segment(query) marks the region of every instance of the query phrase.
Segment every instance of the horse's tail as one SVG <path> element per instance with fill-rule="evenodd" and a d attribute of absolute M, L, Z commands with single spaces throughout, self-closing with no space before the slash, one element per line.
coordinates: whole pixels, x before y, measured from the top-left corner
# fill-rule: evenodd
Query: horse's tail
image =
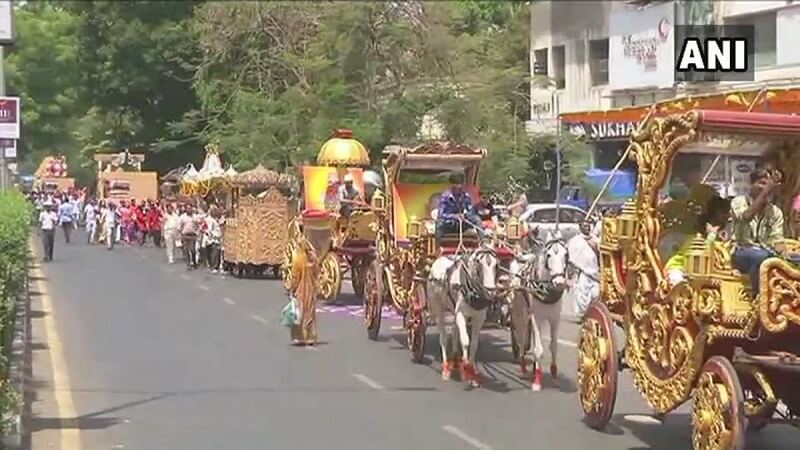
<path fill-rule="evenodd" d="M 530 306 L 531 329 L 532 337 L 533 335 L 532 352 L 534 357 L 534 361 L 539 361 L 543 356 L 544 352 L 544 348 L 542 344 L 542 339 L 541 330 L 539 329 L 538 322 L 534 314 L 534 308 Z M 532 299 L 529 301 L 537 301 Z"/>

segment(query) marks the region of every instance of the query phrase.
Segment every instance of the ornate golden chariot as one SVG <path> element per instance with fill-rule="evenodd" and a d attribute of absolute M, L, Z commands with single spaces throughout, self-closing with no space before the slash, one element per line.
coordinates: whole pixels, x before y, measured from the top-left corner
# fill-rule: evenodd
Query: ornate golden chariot
<path fill-rule="evenodd" d="M 232 187 L 228 212 L 223 231 L 224 261 L 236 275 L 263 271 L 266 267 L 271 267 L 276 277 L 280 276 L 285 257 L 284 253 L 289 240 L 289 224 L 296 215 L 297 205 L 291 191 L 295 182 L 291 175 L 274 172 L 259 165 L 252 170 L 232 175 L 228 181 Z"/>
<path fill-rule="evenodd" d="M 363 296 L 365 271 L 375 256 L 375 228 L 376 216 L 367 203 L 355 208 L 346 218 L 340 214 L 340 205 L 336 197 L 338 187 L 348 175 L 354 178 L 354 186 L 364 195 L 365 189 L 362 181 L 363 169 L 370 165 L 369 153 L 366 147 L 354 138 L 351 130 L 337 128 L 329 140 L 322 145 L 317 157 L 317 166 L 303 166 L 304 180 L 304 214 L 295 217 L 289 225 L 289 241 L 285 251 L 285 267 L 291 267 L 293 251 L 304 233 L 304 221 L 317 216 L 314 212 L 327 212 L 330 225 L 330 250 L 318 255 L 320 259 L 318 293 L 321 299 L 330 301 L 339 297 L 343 278 L 348 272 L 356 295 Z M 291 272 L 284 271 L 284 279 L 287 289 L 292 285 Z"/>
<path fill-rule="evenodd" d="M 378 215 L 376 244 L 378 256 L 366 271 L 364 300 L 366 329 L 369 339 L 377 339 L 381 323 L 381 310 L 386 296 L 397 311 L 403 313 L 408 347 L 415 362 L 421 361 L 425 342 L 426 316 L 425 283 L 431 263 L 442 253 L 454 250 L 459 244 L 459 236 L 443 236 L 441 249 L 435 238 L 435 221 L 431 214 L 438 204 L 438 195 L 449 188 L 453 183 L 420 183 L 419 178 L 451 174 L 461 177 L 468 190 L 476 190 L 480 165 L 486 154 L 485 150 L 449 142 L 434 141 L 412 148 L 389 146 L 384 150 L 383 169 L 385 192 L 379 191 L 373 196 L 372 205 Z M 463 245 L 470 246 L 477 244 L 477 236 L 463 235 Z"/>
<path fill-rule="evenodd" d="M 689 154 L 760 158 L 766 155 L 779 162 L 784 178 L 776 203 L 783 208 L 784 217 L 791 217 L 791 200 L 800 188 L 800 117 L 763 113 L 698 110 L 668 116 L 645 119 L 631 136 L 631 157 L 638 165 L 637 195 L 617 217 L 604 218 L 601 245 L 601 298 L 590 306 L 581 325 L 578 376 L 580 399 L 588 426 L 601 430 L 611 419 L 615 402 L 618 372 L 623 361 L 632 371 L 635 385 L 651 408 L 661 416 L 692 398 L 693 447 L 698 450 L 743 449 L 746 426 L 756 429 L 774 421 L 798 426 L 800 398 L 800 269 L 782 258 L 768 258 L 760 268 L 760 292 L 753 298 L 747 278 L 731 267 L 732 242 L 716 241 L 709 245 L 698 234 L 686 256 L 685 280 L 670 287 L 663 267 L 667 258 L 660 249 L 661 240 L 680 224 L 658 202 L 676 155 Z M 624 348 L 614 339 L 617 326 L 623 330 Z M 795 240 L 786 239 L 787 248 L 800 249 Z M 693 210 L 691 201 L 679 210 Z"/>

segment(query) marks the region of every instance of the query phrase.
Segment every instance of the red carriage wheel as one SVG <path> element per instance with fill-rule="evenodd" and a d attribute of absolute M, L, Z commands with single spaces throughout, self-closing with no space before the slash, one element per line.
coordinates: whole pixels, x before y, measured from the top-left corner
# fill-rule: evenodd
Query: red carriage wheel
<path fill-rule="evenodd" d="M 704 365 L 695 387 L 692 412 L 692 422 L 693 430 L 692 437 L 694 450 L 743 450 L 745 442 L 744 394 L 737 374 L 731 362 L 722 356 L 711 356 Z"/>
<path fill-rule="evenodd" d="M 382 315 L 382 305 L 383 293 L 381 264 L 376 258 L 369 264 L 363 272 L 363 289 L 364 317 L 368 338 L 372 340 L 376 340 L 380 330 Z"/>
<path fill-rule="evenodd" d="M 578 384 L 581 406 L 584 412 L 584 421 L 591 428 L 601 430 L 607 425 L 611 418 L 615 406 L 618 377 L 618 366 L 616 346 L 613 337 L 613 322 L 607 308 L 604 303 L 595 302 L 590 305 L 586 312 L 580 333 L 578 372 Z"/>

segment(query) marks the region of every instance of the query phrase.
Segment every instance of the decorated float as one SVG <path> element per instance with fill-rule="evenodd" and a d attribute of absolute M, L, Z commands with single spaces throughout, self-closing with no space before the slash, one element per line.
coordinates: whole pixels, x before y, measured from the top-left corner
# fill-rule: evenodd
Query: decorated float
<path fill-rule="evenodd" d="M 34 174 L 34 189 L 46 191 L 66 191 L 74 188 L 75 184 L 74 178 L 68 177 L 68 166 L 66 157 L 62 155 L 56 156 L 48 156 L 44 158 L 37 169 Z"/>
<path fill-rule="evenodd" d="M 94 156 L 98 169 L 98 183 L 97 188 L 98 198 L 118 201 L 135 199 L 139 200 L 158 199 L 158 177 L 156 172 L 142 171 L 142 165 L 145 160 L 145 154 L 133 154 L 126 150 L 119 153 L 112 154 L 106 153 L 98 154 Z"/>
<path fill-rule="evenodd" d="M 368 203 L 353 205 L 347 218 L 340 214 L 340 204 L 336 193 L 346 177 L 352 178 L 354 187 L 363 197 L 365 193 L 364 169 L 370 165 L 369 153 L 365 146 L 354 138 L 351 130 L 336 129 L 330 139 L 323 144 L 317 156 L 317 166 L 303 166 L 303 188 L 304 212 L 290 223 L 290 241 L 285 253 L 287 259 L 285 267 L 292 267 L 291 260 L 298 239 L 302 238 L 304 225 L 310 221 L 316 223 L 317 228 L 330 225 L 330 248 L 317 255 L 320 264 L 318 290 L 320 297 L 328 301 L 336 298 L 340 292 L 344 272 L 349 272 L 356 295 L 363 295 L 365 271 L 375 256 L 376 216 Z M 287 287 L 291 286 L 291 272 L 285 271 L 284 276 Z"/>
<path fill-rule="evenodd" d="M 240 173 L 231 175 L 226 182 L 230 187 L 229 205 L 223 233 L 224 262 L 229 272 L 238 277 L 260 275 L 271 269 L 275 277 L 279 277 L 285 259 L 284 252 L 289 242 L 289 223 L 297 213 L 297 205 L 291 191 L 296 182 L 293 176 L 265 169 L 261 164 L 254 169 Z"/>

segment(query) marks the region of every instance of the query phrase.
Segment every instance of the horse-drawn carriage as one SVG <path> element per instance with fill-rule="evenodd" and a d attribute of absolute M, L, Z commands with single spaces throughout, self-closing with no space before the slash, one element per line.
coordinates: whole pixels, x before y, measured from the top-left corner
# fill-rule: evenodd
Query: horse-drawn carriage
<path fill-rule="evenodd" d="M 783 217 L 791 217 L 791 199 L 798 194 L 800 176 L 800 117 L 776 114 L 717 111 L 692 111 L 670 116 L 645 119 L 631 136 L 632 158 L 638 165 L 637 195 L 616 218 L 604 218 L 601 245 L 601 298 L 590 306 L 581 327 L 578 375 L 580 399 L 587 423 L 593 428 L 602 429 L 613 415 L 619 371 L 623 362 L 631 369 L 636 387 L 656 414 L 665 414 L 692 398 L 693 448 L 705 450 L 742 449 L 746 427 L 758 428 L 772 422 L 800 424 L 800 306 L 800 269 L 786 258 L 774 256 L 760 264 L 758 293 L 752 293 L 750 279 L 733 268 L 734 242 L 704 238 L 698 215 L 704 211 L 703 184 L 691 185 L 687 197 L 662 204 L 664 184 L 674 173 L 676 158 L 693 156 L 706 174 L 700 182 L 709 184 L 720 159 L 733 159 L 739 174 L 722 173 L 719 179 L 737 184 L 732 178 L 745 176 L 755 164 L 769 164 L 765 156 L 778 160 L 784 179 L 774 203 L 783 208 Z M 662 244 L 666 237 L 692 220 L 700 227 L 686 236 L 684 279 L 673 283 L 664 266 L 674 249 Z M 621 326 L 625 336 L 624 349 L 614 338 L 616 326 Z M 786 239 L 783 243 L 790 252 L 800 250 L 797 241 Z M 736 195 L 748 195 L 749 184 L 745 180 Z M 740 216 L 738 225 L 749 226 Z M 683 202 L 672 208 L 671 202 Z"/>
<path fill-rule="evenodd" d="M 289 222 L 297 215 L 297 203 L 292 192 L 295 182 L 291 175 L 275 172 L 258 165 L 256 168 L 231 176 L 229 182 L 231 186 L 222 238 L 224 253 L 224 263 L 234 276 L 259 275 L 271 268 L 275 277 L 281 276 L 285 249 L 289 241 Z"/>
<path fill-rule="evenodd" d="M 415 361 L 422 361 L 427 321 L 426 284 L 432 263 L 440 256 L 478 248 L 480 238 L 465 225 L 462 233 L 443 234 L 437 242 L 435 216 L 441 194 L 457 183 L 462 185 L 474 201 L 478 201 L 477 181 L 480 165 L 487 151 L 449 142 L 433 142 L 413 148 L 391 146 L 384 150 L 383 168 L 385 183 L 385 192 L 378 191 L 371 201 L 378 214 L 377 231 L 377 256 L 365 273 L 365 323 L 369 339 L 377 339 L 381 324 L 381 315 L 384 298 L 388 298 L 395 309 L 403 314 L 408 346 Z"/>
<path fill-rule="evenodd" d="M 375 228 L 376 216 L 368 204 L 368 190 L 364 180 L 364 168 L 370 165 L 369 151 L 353 137 L 351 130 L 339 129 L 322 146 L 317 157 L 317 166 L 303 166 L 303 211 L 324 211 L 328 213 L 331 233 L 330 250 L 320 254 L 317 289 L 321 299 L 328 301 L 335 299 L 340 294 L 343 277 L 349 271 L 355 294 L 363 295 L 365 268 L 369 266 L 375 254 Z M 303 236 L 303 216 L 297 216 L 289 224 L 289 241 L 284 253 L 285 267 L 292 267 L 292 256 L 298 240 Z M 361 199 L 342 208 L 339 197 L 339 191 L 349 179 Z M 284 279 L 287 289 L 292 285 L 291 271 L 284 270 Z"/>

